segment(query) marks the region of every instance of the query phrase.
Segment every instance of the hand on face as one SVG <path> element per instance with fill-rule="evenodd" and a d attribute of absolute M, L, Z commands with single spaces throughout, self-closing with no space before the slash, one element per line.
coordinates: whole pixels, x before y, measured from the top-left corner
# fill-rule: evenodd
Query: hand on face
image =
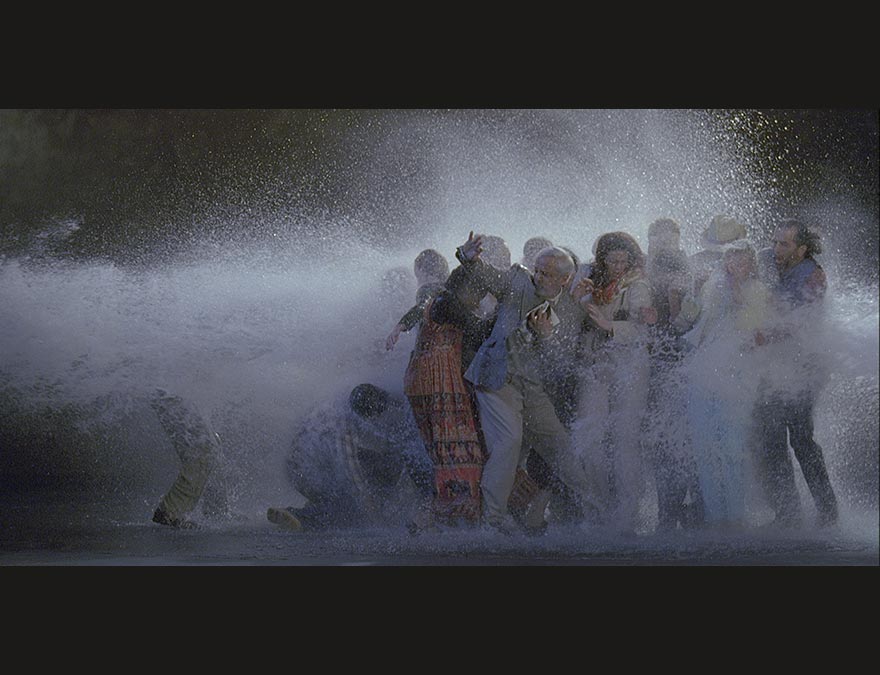
<path fill-rule="evenodd" d="M 579 302 L 589 301 L 594 289 L 594 284 L 591 278 L 584 277 L 575 285 L 571 292 L 572 297 Z"/>

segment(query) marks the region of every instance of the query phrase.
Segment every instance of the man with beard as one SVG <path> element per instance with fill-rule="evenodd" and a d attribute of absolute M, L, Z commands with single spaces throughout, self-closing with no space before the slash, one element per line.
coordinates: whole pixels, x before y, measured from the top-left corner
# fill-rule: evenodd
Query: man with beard
<path fill-rule="evenodd" d="M 772 249 L 761 251 L 765 275 L 770 283 L 775 302 L 776 327 L 768 336 L 776 357 L 771 360 L 773 369 L 765 378 L 756 412 L 762 470 L 767 496 L 776 513 L 775 523 L 784 527 L 797 527 L 801 522 L 801 508 L 788 449 L 789 442 L 817 508 L 817 521 L 820 526 L 832 525 L 838 520 L 838 503 L 828 475 L 821 446 L 814 439 L 813 413 L 815 402 L 824 378 L 824 372 L 818 352 L 809 343 L 818 335 L 822 325 L 822 308 L 827 289 L 825 272 L 814 257 L 823 251 L 819 235 L 800 220 L 784 220 L 775 230 Z"/>

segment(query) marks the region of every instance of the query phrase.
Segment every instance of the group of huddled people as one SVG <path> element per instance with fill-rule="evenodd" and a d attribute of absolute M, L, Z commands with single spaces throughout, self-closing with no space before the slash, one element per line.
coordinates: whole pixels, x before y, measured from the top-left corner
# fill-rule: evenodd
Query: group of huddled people
<path fill-rule="evenodd" d="M 553 523 L 624 534 L 645 532 L 644 502 L 650 482 L 656 489 L 656 531 L 707 528 L 738 532 L 748 526 L 746 504 L 751 476 L 774 515 L 771 526 L 800 528 L 803 516 L 789 444 L 813 499 L 819 527 L 838 520 L 838 504 L 813 427 L 813 409 L 825 376 L 817 342 L 827 281 L 816 255 L 822 252 L 818 234 L 799 220 L 784 220 L 774 229 L 772 246 L 756 251 L 742 222 L 720 214 L 704 230 L 702 251 L 689 256 L 680 247 L 680 226 L 668 217 L 650 223 L 646 255 L 632 235 L 619 231 L 605 233 L 595 241 L 590 262 L 540 236 L 526 241 L 521 262 L 513 263 L 503 238 L 472 233 L 454 253 L 458 264 L 450 273 L 446 257 L 431 248 L 419 254 L 413 267 L 420 285 L 415 306 L 404 314 L 385 341 L 392 350 L 404 332 L 417 332 L 403 380 L 404 398 L 368 383 L 356 386 L 347 399 L 319 409 L 305 423 L 288 461 L 290 479 L 307 500 L 305 507 L 269 508 L 268 520 L 297 531 L 404 522 L 412 533 L 476 526 L 493 532 L 541 534 Z"/>
<path fill-rule="evenodd" d="M 292 531 L 318 532 L 344 528 L 406 526 L 412 534 L 462 527 L 536 535 L 552 524 L 625 534 L 645 532 L 645 498 L 650 484 L 656 491 L 655 529 L 659 532 L 708 528 L 739 532 L 748 525 L 747 498 L 752 477 L 774 515 L 771 526 L 799 528 L 804 519 L 789 444 L 814 502 L 819 527 L 838 521 L 838 504 L 813 427 L 813 410 L 826 374 L 822 357 L 822 319 L 827 280 L 818 261 L 822 245 L 816 231 L 796 220 L 781 221 L 773 232 L 772 246 L 756 251 L 743 224 L 727 216 L 716 216 L 703 234 L 703 250 L 689 256 L 681 249 L 679 224 L 665 217 L 650 224 L 646 255 L 632 235 L 620 231 L 604 233 L 595 241 L 590 262 L 540 236 L 527 240 L 520 263 L 513 263 L 503 238 L 472 233 L 455 252 L 456 268 L 434 248 L 421 251 L 413 267 L 419 286 L 415 305 L 399 319 L 384 343 L 393 350 L 403 333 L 417 333 L 403 379 L 403 396 L 365 382 L 342 397 L 319 405 L 300 421 L 287 458 L 287 476 L 306 503 L 267 511 L 268 520 Z M 227 503 L 213 498 L 212 479 L 221 454 L 220 439 L 196 408 L 174 395 L 157 390 L 150 403 L 181 459 L 181 472 L 154 512 L 153 522 L 177 528 L 196 525 L 188 516 L 200 501 L 206 514 L 228 512 Z"/>

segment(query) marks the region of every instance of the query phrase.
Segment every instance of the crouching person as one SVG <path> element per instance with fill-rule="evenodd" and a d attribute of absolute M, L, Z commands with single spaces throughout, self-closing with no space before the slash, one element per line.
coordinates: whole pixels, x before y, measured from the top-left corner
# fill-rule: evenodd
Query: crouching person
<path fill-rule="evenodd" d="M 294 488 L 309 501 L 302 507 L 268 508 L 267 520 L 289 530 L 310 532 L 330 530 L 404 525 L 407 518 L 413 519 L 420 506 L 431 499 L 433 478 L 432 465 L 424 449 L 416 426 L 405 400 L 371 384 L 360 384 L 353 389 L 348 397 L 320 405 L 310 412 L 301 423 L 293 441 L 286 465 L 288 476 Z"/>

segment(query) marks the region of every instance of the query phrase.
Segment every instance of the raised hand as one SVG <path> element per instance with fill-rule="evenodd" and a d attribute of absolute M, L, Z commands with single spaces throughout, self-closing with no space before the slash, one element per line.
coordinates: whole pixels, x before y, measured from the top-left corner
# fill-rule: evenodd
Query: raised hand
<path fill-rule="evenodd" d="M 585 304 L 592 301 L 592 296 L 594 289 L 594 282 L 588 277 L 583 277 L 571 290 L 571 296 L 577 301 L 583 304 Z"/>
<path fill-rule="evenodd" d="M 465 260 L 470 261 L 478 259 L 482 251 L 482 245 L 483 237 L 479 234 L 475 236 L 473 231 L 471 231 L 467 241 L 458 249 L 462 258 Z"/>

